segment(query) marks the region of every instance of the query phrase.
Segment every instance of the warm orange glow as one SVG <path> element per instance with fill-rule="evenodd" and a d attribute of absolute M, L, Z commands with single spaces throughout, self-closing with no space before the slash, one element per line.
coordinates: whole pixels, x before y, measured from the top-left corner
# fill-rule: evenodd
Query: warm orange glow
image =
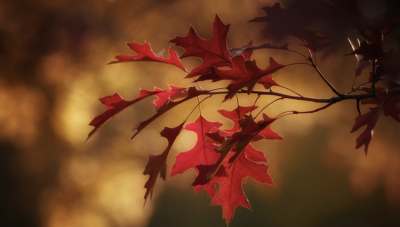
<path fill-rule="evenodd" d="M 186 204 L 185 210 L 192 210 L 194 200 L 184 197 L 193 180 L 194 171 L 176 176 L 172 183 L 168 183 L 170 170 L 167 171 L 167 184 L 158 178 L 153 198 L 143 207 L 144 185 L 148 177 L 142 174 L 150 154 L 161 154 L 168 142 L 158 134 L 165 126 L 174 127 L 183 121 L 196 104 L 196 100 L 181 105 L 156 121 L 131 142 L 133 126 L 155 113 L 150 98 L 125 111 L 114 118 L 85 143 L 87 136 L 92 129 L 89 122 L 106 109 L 97 99 L 117 92 L 127 100 L 136 99 L 140 89 L 167 88 L 167 84 L 182 86 L 194 85 L 191 79 L 183 80 L 185 73 L 171 66 L 149 62 L 106 65 L 118 54 L 131 54 L 125 42 L 151 43 L 154 53 L 170 47 L 168 41 L 177 36 L 185 36 L 191 24 L 202 37 L 210 38 L 212 20 L 217 12 L 224 23 L 231 23 L 228 44 L 232 47 L 240 46 L 252 40 L 258 44 L 265 42 L 258 39 L 257 25 L 245 22 L 263 13 L 258 8 L 276 1 L 219 1 L 215 0 L 135 1 L 112 0 L 56 1 L 36 0 L 22 8 L 19 1 L 6 1 L 0 4 L 0 142 L 1 161 L 0 188 L 4 187 L 7 210 L 22 217 L 10 216 L 10 220 L 25 222 L 18 226 L 36 226 L 59 227 L 94 226 L 98 227 L 119 226 L 149 226 L 154 217 L 164 220 L 163 212 L 181 215 L 179 208 Z M 333 216 L 354 205 L 349 200 L 379 201 L 387 209 L 400 206 L 400 159 L 399 146 L 400 124 L 387 117 L 379 121 L 366 158 L 362 148 L 355 150 L 355 140 L 361 132 L 349 133 L 357 113 L 354 103 L 343 102 L 316 114 L 302 114 L 284 117 L 272 125 L 273 130 L 284 137 L 285 141 L 271 141 L 255 143 L 256 147 L 264 152 L 269 160 L 269 172 L 277 185 L 272 187 L 249 181 L 248 188 L 256 188 L 250 194 L 258 199 L 255 212 L 250 215 L 260 215 L 261 221 L 267 211 L 276 210 L 277 219 L 310 210 L 308 218 L 317 220 Z M 276 74 L 277 82 L 308 96 L 329 98 L 334 95 L 319 79 L 313 70 L 304 66 L 292 66 Z M 343 74 L 354 71 L 355 59 L 336 55 L 321 61 L 320 68 L 340 91 L 350 90 L 353 77 L 341 80 Z M 229 128 L 232 123 L 222 119 L 216 110 L 222 108 L 232 111 L 237 105 L 235 98 L 221 104 L 223 97 L 216 96 L 202 104 L 202 112 L 207 119 L 224 123 L 223 128 Z M 317 109 L 320 104 L 281 100 L 265 109 L 269 116 L 274 117 L 283 111 Z M 173 167 L 175 154 L 191 149 L 195 142 L 194 133 L 184 131 L 178 138 L 172 149 L 167 168 Z M 270 51 L 261 51 L 254 54 L 261 69 L 267 66 Z M 206 207 L 196 208 L 196 217 L 180 217 L 192 220 L 212 218 Z M 242 94 L 240 105 L 253 105 L 256 96 Z M 291 56 L 274 51 L 277 62 L 288 63 L 292 60 Z M 200 62 L 192 59 L 182 59 L 183 64 L 190 70 Z M 276 98 L 259 98 L 256 105 L 263 107 Z M 191 193 L 192 197 L 206 200 L 206 195 Z M 196 109 L 187 122 L 194 120 L 199 115 Z M 227 82 L 219 82 L 214 85 L 204 85 L 205 90 Z M 365 14 L 375 13 L 369 8 L 363 8 Z M 179 199 L 169 200 L 174 195 L 171 191 L 179 195 Z M 379 4 L 379 10 L 385 10 L 385 6 Z M 181 55 L 183 50 L 173 47 Z M 277 87 L 276 91 L 288 92 Z M 319 207 L 326 207 L 318 214 Z M 309 90 L 310 82 L 315 89 Z M 384 199 L 379 197 L 382 189 Z"/>

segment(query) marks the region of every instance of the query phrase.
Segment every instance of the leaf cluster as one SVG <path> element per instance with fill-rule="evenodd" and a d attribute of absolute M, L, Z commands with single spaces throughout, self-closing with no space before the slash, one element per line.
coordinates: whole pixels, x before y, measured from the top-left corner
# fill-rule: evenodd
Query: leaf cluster
<path fill-rule="evenodd" d="M 242 184 L 250 177 L 262 183 L 274 185 L 273 180 L 267 172 L 268 168 L 266 156 L 252 146 L 252 142 L 263 140 L 279 140 L 283 138 L 270 128 L 280 118 L 295 114 L 312 114 L 323 110 L 339 102 L 347 100 L 356 100 L 356 108 L 360 111 L 350 132 L 355 132 L 366 126 L 356 140 L 356 149 L 363 146 L 366 155 L 375 126 L 382 115 L 388 116 L 400 124 L 400 61 L 398 56 L 393 50 L 385 51 L 384 46 L 385 40 L 399 24 L 399 13 L 387 15 L 386 20 L 356 22 L 354 26 L 358 35 L 358 40 L 347 39 L 352 50 L 342 57 L 354 56 L 357 62 L 353 75 L 342 75 L 354 77 L 354 81 L 347 93 L 340 92 L 331 84 L 318 67 L 316 53 L 331 45 L 331 37 L 326 37 L 308 27 L 309 23 L 324 16 L 324 12 L 337 12 L 340 5 L 320 1 L 315 4 L 305 4 L 320 13 L 314 15 L 306 14 L 301 10 L 306 6 L 297 4 L 284 8 L 279 4 L 263 8 L 267 16 L 253 18 L 250 22 L 263 23 L 268 29 L 269 38 L 273 39 L 271 43 L 253 45 L 251 41 L 244 46 L 229 49 L 226 44 L 230 24 L 224 24 L 216 14 L 212 27 L 212 37 L 207 40 L 200 37 L 192 26 L 185 37 L 178 36 L 169 42 L 184 49 L 184 53 L 179 57 L 173 49 L 169 48 L 169 57 L 164 58 L 162 52 L 156 55 L 148 44 L 128 43 L 128 47 L 134 51 L 136 55 L 118 55 L 112 63 L 148 61 L 167 64 L 179 68 L 194 84 L 190 87 L 177 87 L 171 85 L 169 89 L 142 90 L 136 99 L 128 101 L 116 94 L 99 99 L 108 108 L 105 112 L 93 119 L 89 124 L 95 127 L 89 134 L 88 138 L 110 119 L 123 110 L 148 97 L 156 97 L 154 104 L 156 112 L 153 116 L 139 123 L 133 128 L 135 132 L 132 139 L 156 119 L 178 105 L 192 99 L 196 99 L 197 103 L 190 114 L 197 113 L 199 117 L 193 122 L 187 123 L 189 116 L 174 128 L 165 127 L 159 134 L 169 142 L 162 154 L 151 155 L 143 173 L 150 176 L 145 185 L 145 202 L 152 194 L 158 175 L 165 180 L 167 173 L 167 158 L 172 146 L 182 130 L 193 131 L 197 136 L 197 142 L 193 148 L 177 155 L 170 175 L 174 176 L 193 168 L 197 175 L 192 184 L 195 191 L 205 190 L 211 198 L 211 205 L 220 205 L 223 209 L 223 215 L 228 225 L 237 206 L 241 206 L 252 209 L 242 189 Z M 278 84 L 272 77 L 275 72 L 287 67 L 295 67 L 299 65 L 310 66 L 335 96 L 328 98 L 319 98 L 303 96 L 294 89 Z M 238 107 L 233 110 L 216 110 L 225 118 L 233 122 L 233 127 L 229 129 L 222 129 L 222 123 L 209 121 L 201 114 L 201 105 L 209 99 L 220 94 L 224 96 L 223 102 L 236 98 Z M 259 67 L 252 57 L 253 51 L 261 51 L 266 49 L 272 49 L 300 56 L 304 60 L 285 65 L 277 62 L 273 57 L 269 57 L 269 66 L 263 69 Z M 291 110 L 283 112 L 273 117 L 268 115 L 266 107 L 279 104 L 282 99 L 290 99 L 308 102 L 322 103 L 319 108 L 306 111 Z M 202 63 L 188 72 L 179 59 L 190 57 L 202 59 Z M 211 90 L 203 90 L 200 83 L 211 83 L 223 80 L 230 82 L 226 86 Z M 258 94 L 253 106 L 241 106 L 238 100 L 247 94 Z M 276 42 L 288 36 L 295 38 L 302 51 L 291 48 L 292 42 L 276 46 Z M 275 100 L 260 108 L 255 105 L 259 99 L 266 96 L 275 96 Z M 365 70 L 371 75 L 366 81 L 356 81 Z M 369 111 L 361 114 L 360 105 L 372 105 Z M 274 92 L 272 87 L 282 87 L 288 93 Z M 265 90 L 255 90 L 256 83 L 262 85 Z"/>

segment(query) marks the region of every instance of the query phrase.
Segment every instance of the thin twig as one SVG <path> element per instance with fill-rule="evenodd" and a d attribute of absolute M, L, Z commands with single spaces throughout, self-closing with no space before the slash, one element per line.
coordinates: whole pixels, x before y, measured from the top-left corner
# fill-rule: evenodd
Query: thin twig
<path fill-rule="evenodd" d="M 373 63 L 372 68 L 373 66 L 372 71 L 372 83 L 371 87 L 372 89 L 372 93 L 375 93 L 375 77 L 376 77 L 375 73 L 376 75 L 375 70 L 376 65 L 375 63 L 375 59 L 373 59 Z"/>
<path fill-rule="evenodd" d="M 333 86 L 325 77 L 322 73 L 314 63 L 312 60 L 310 60 L 311 64 L 313 67 L 324 81 L 337 96 L 340 97 L 344 95 L 342 94 L 336 90 Z"/>
<path fill-rule="evenodd" d="M 282 118 L 282 117 L 294 114 L 303 114 L 314 113 L 322 110 L 325 109 L 334 104 L 334 102 L 330 102 L 332 103 L 329 103 L 319 108 L 309 111 L 286 111 L 280 114 L 275 118 L 277 119 Z"/>

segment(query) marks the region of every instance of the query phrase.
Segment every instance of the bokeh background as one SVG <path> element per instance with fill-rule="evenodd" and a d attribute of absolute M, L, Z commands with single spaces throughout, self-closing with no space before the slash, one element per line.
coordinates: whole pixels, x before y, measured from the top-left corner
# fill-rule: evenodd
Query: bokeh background
<path fill-rule="evenodd" d="M 0 226 L 95 227 L 190 226 L 225 226 L 220 207 L 211 207 L 205 193 L 195 194 L 190 185 L 195 175 L 193 170 L 165 181 L 158 180 L 153 197 L 144 207 L 144 184 L 148 177 L 142 175 L 149 154 L 160 154 L 168 143 L 159 134 L 163 127 L 177 125 L 191 110 L 196 103 L 189 103 L 172 110 L 131 141 L 131 129 L 154 112 L 151 100 L 140 103 L 114 118 L 85 143 L 87 135 L 92 129 L 87 123 L 106 109 L 97 99 L 117 92 L 127 100 L 136 98 L 140 89 L 151 89 L 155 86 L 166 89 L 168 84 L 188 87 L 192 81 L 181 79 L 186 75 L 172 66 L 152 63 L 131 63 L 107 65 L 117 54 L 132 54 L 124 43 L 135 41 L 141 43 L 150 42 L 155 53 L 170 46 L 168 41 L 178 35 L 185 37 L 191 24 L 201 36 L 207 38 L 211 37 L 211 25 L 216 12 L 225 24 L 231 24 L 228 40 L 229 47 L 238 47 L 253 39 L 254 45 L 265 42 L 259 33 L 260 24 L 245 22 L 257 16 L 264 16 L 261 6 L 272 6 L 275 1 L 267 0 L 204 0 L 56 0 L 1 0 L 0 5 Z M 389 117 L 380 117 L 366 158 L 362 149 L 355 150 L 355 141 L 361 131 L 350 133 L 357 113 L 355 103 L 350 101 L 337 104 L 327 110 L 312 115 L 290 116 L 281 119 L 271 127 L 286 140 L 261 142 L 253 144 L 269 158 L 269 172 L 277 185 L 273 187 L 260 184 L 250 179 L 244 187 L 252 207 L 252 211 L 239 207 L 229 226 L 400 226 L 400 125 Z M 275 75 L 276 81 L 305 95 L 319 97 L 329 97 L 333 95 L 313 71 L 306 67 L 287 67 Z M 350 45 L 341 45 L 333 54 L 325 55 L 320 67 L 332 83 L 344 92 L 350 89 L 353 75 L 355 64 L 355 57 L 342 55 L 350 51 Z M 271 117 L 285 110 L 309 110 L 319 107 L 315 104 L 299 102 L 283 101 L 266 109 Z M 269 56 L 284 64 L 298 59 L 278 51 L 261 51 L 253 54 L 261 68 L 268 66 Z M 223 121 L 214 111 L 219 108 L 233 110 L 235 102 L 220 103 L 222 96 L 202 106 L 205 117 L 213 121 Z M 173 166 L 173 155 L 190 149 L 195 143 L 193 134 L 184 132 L 173 147 L 169 167 Z M 252 105 L 255 96 L 241 96 L 241 105 Z M 190 70 L 200 61 L 184 58 L 183 63 Z M 391 45 L 398 51 L 399 32 L 397 28 Z M 262 106 L 274 99 L 264 98 L 257 103 Z M 181 55 L 183 49 L 175 48 Z"/>

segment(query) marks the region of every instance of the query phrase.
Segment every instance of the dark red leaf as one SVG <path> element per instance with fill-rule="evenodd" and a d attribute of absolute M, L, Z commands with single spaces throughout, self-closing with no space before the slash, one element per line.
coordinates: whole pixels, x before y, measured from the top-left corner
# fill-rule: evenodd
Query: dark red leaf
<path fill-rule="evenodd" d="M 149 155 L 149 161 L 145 168 L 143 175 L 150 175 L 148 180 L 145 185 L 146 191 L 144 198 L 146 203 L 149 194 L 152 198 L 152 193 L 157 179 L 157 175 L 160 174 L 160 177 L 165 180 L 166 176 L 166 171 L 167 163 L 166 163 L 169 152 L 173 144 L 180 132 L 183 127 L 184 123 L 183 123 L 178 126 L 174 128 L 170 128 L 166 127 L 163 130 L 160 134 L 168 140 L 168 145 L 162 154 L 156 156 L 154 155 Z"/>
<path fill-rule="evenodd" d="M 382 47 L 376 44 L 370 44 L 365 41 L 362 41 L 359 46 L 358 48 L 348 54 L 348 55 L 352 55 L 354 54 L 360 56 L 359 58 L 362 60 L 371 60 L 376 59 L 382 56 L 383 56 L 384 53 Z"/>
<path fill-rule="evenodd" d="M 214 151 L 218 146 L 206 136 L 206 133 L 215 131 L 223 124 L 216 122 L 210 122 L 206 120 L 203 116 L 199 116 L 199 118 L 193 123 L 186 125 L 185 128 L 186 130 L 195 132 L 197 135 L 197 141 L 194 147 L 188 151 L 181 153 L 176 156 L 176 160 L 174 165 L 171 171 L 171 177 L 177 174 L 184 172 L 190 168 L 195 168 L 197 175 L 199 172 L 196 166 L 205 165 L 210 165 L 216 163 L 220 155 Z M 196 192 L 202 189 L 206 190 L 208 195 L 211 197 L 215 194 L 215 187 L 207 185 L 199 185 L 194 187 Z"/>
<path fill-rule="evenodd" d="M 148 119 L 137 124 L 133 130 L 136 130 L 136 133 L 130 138 L 132 139 L 142 130 L 148 125 L 160 116 L 168 111 L 174 107 L 178 105 L 202 94 L 208 93 L 210 91 L 202 90 L 198 90 L 194 87 L 190 87 L 188 90 L 187 96 L 185 98 L 175 102 L 173 101 L 169 101 L 159 108 L 157 110 L 156 114 L 151 117 Z"/>
<path fill-rule="evenodd" d="M 240 126 L 238 122 L 239 119 L 244 118 L 245 115 L 249 113 L 252 113 L 250 112 L 258 107 L 256 106 L 252 106 L 246 107 L 238 106 L 237 108 L 231 111 L 223 110 L 225 109 L 218 110 L 218 114 L 219 113 L 223 116 L 231 120 L 233 123 L 234 124 L 232 128 L 227 130 L 223 130 L 226 132 L 234 133 L 240 129 Z"/>
<path fill-rule="evenodd" d="M 372 138 L 373 134 L 373 130 L 382 112 L 382 108 L 383 107 L 379 106 L 372 109 L 368 112 L 362 115 L 357 116 L 355 125 L 353 127 L 351 131 L 352 132 L 353 132 L 365 125 L 367 126 L 363 133 L 357 138 L 356 143 L 357 141 L 356 148 L 356 149 L 362 146 L 363 145 L 365 145 L 365 154 L 367 154 L 368 148 L 368 146 Z"/>
<path fill-rule="evenodd" d="M 356 70 L 356 76 L 362 75 L 361 74 L 363 69 L 367 68 L 372 66 L 370 62 L 369 61 L 364 59 L 361 55 L 357 54 L 354 54 L 356 58 L 357 62 Z M 356 46 L 352 43 L 350 39 L 348 39 L 349 42 L 353 51 L 354 53 L 356 49 Z M 360 46 L 360 43 L 358 39 L 359 44 Z"/>
<path fill-rule="evenodd" d="M 187 76 L 189 78 L 194 76 L 207 74 L 210 70 L 211 67 L 231 66 L 230 58 L 231 57 L 227 48 L 226 41 L 227 34 L 229 29 L 229 24 L 225 26 L 216 14 L 213 26 L 213 32 L 212 36 L 209 40 L 205 40 L 198 36 L 196 32 L 193 27 L 191 27 L 187 36 L 185 37 L 177 37 L 169 42 L 171 42 L 185 49 L 185 51 L 181 58 L 190 57 L 198 57 L 203 61 L 202 64 L 193 69 Z"/>
<path fill-rule="evenodd" d="M 113 61 L 111 61 L 110 64 L 113 63 L 125 62 L 136 61 L 150 61 L 166 63 L 177 66 L 178 67 L 185 71 L 186 71 L 184 67 L 180 61 L 178 56 L 175 51 L 170 48 L 169 49 L 169 58 L 164 58 L 162 57 L 163 51 L 161 53 L 155 54 L 151 49 L 150 45 L 146 43 L 141 45 L 135 42 L 133 43 L 128 43 L 127 45 L 138 54 L 136 55 L 119 55 L 115 57 L 119 60 Z"/>
<path fill-rule="evenodd" d="M 231 59 L 232 63 L 232 69 L 226 70 L 219 69 L 217 68 L 215 69 L 215 73 L 220 79 L 225 80 L 237 81 L 242 79 L 246 77 L 248 73 L 247 71 L 244 57 L 239 55 Z"/>
<path fill-rule="evenodd" d="M 178 98 L 182 98 L 187 96 L 187 88 L 181 88 L 170 85 L 170 90 L 155 94 L 155 95 L 157 98 L 154 102 L 156 110 L 162 106 L 169 100 L 173 100 Z"/>
<path fill-rule="evenodd" d="M 292 35 L 304 41 L 305 44 L 299 44 L 314 52 L 318 51 L 317 50 L 322 48 L 328 45 L 329 44 L 327 41 L 330 39 L 319 36 L 318 36 L 316 31 L 313 31 L 306 29 L 297 32 Z M 321 42 L 321 41 L 325 41 L 325 42 Z"/>
<path fill-rule="evenodd" d="M 398 105 L 400 104 L 400 95 L 390 95 L 386 92 L 384 88 L 380 87 L 376 87 L 376 97 L 367 99 L 360 100 L 362 104 L 374 104 L 382 106 L 384 115 L 386 116 L 390 116 L 395 120 L 400 123 L 400 119 L 399 117 L 400 113 L 400 109 Z M 372 93 L 372 89 L 368 88 L 361 89 L 368 93 Z"/>
<path fill-rule="evenodd" d="M 139 95 L 135 100 L 127 101 L 123 100 L 119 94 L 115 93 L 114 95 L 105 97 L 100 99 L 101 102 L 105 105 L 106 105 L 107 109 L 104 113 L 100 115 L 95 117 L 89 124 L 95 127 L 89 134 L 87 139 L 89 139 L 98 129 L 115 115 L 127 107 L 147 97 L 163 92 L 163 90 L 156 88 L 152 91 L 146 90 L 141 90 Z"/>
<path fill-rule="evenodd" d="M 282 140 L 283 138 L 275 132 L 271 130 L 270 124 L 256 136 L 253 140 L 253 142 L 263 139 L 276 140 Z"/>
<path fill-rule="evenodd" d="M 276 71 L 285 67 L 285 66 L 278 63 L 272 58 L 269 59 L 270 65 L 266 69 L 262 70 L 257 66 L 255 61 L 246 61 L 246 67 L 247 73 L 246 77 L 238 81 L 231 83 L 227 88 L 230 92 L 225 96 L 225 100 L 232 98 L 238 91 L 244 87 L 247 87 L 247 92 L 249 95 L 252 91 L 256 83 L 262 83 L 266 89 L 270 88 L 271 86 L 278 85 L 272 78 L 270 74 Z"/>
<path fill-rule="evenodd" d="M 245 115 L 244 118 L 239 120 L 240 128 L 235 132 L 231 131 L 225 132 L 220 132 L 227 135 L 221 145 L 215 151 L 221 154 L 221 155 L 215 165 L 213 165 L 214 168 L 209 173 L 200 175 L 196 178 L 195 182 L 206 182 L 211 180 L 218 171 L 226 157 L 231 156 L 229 163 L 234 163 L 235 161 L 241 154 L 253 139 L 262 131 L 268 126 L 276 120 L 269 118 L 264 114 L 264 120 L 260 121 L 256 123 L 251 116 Z M 199 179 L 199 178 L 206 175 L 207 179 Z M 230 155 L 231 151 L 235 153 L 235 155 Z"/>
<path fill-rule="evenodd" d="M 400 57 L 396 54 L 391 51 L 386 53 L 385 52 L 383 56 L 382 57 L 377 59 L 378 64 L 382 67 L 382 75 L 379 77 L 382 79 L 388 80 L 393 82 L 397 84 L 400 84 Z"/>
<path fill-rule="evenodd" d="M 321 1 L 315 2 L 297 2 L 284 9 L 278 2 L 271 7 L 263 7 L 263 10 L 266 12 L 267 16 L 254 18 L 249 22 L 260 22 L 265 23 L 265 27 L 262 32 L 262 36 L 273 41 L 274 42 L 282 40 L 285 36 L 292 36 L 301 39 L 304 43 L 302 45 L 313 51 L 315 51 L 327 45 L 327 43 L 322 43 L 320 42 L 328 39 L 317 35 L 315 31 L 308 30 L 308 27 L 315 25 L 315 21 L 325 18 L 327 13 L 331 13 L 331 11 L 333 4 L 325 3 Z"/>
<path fill-rule="evenodd" d="M 386 102 L 384 103 L 383 107 L 384 115 L 386 116 L 390 116 L 398 122 L 400 123 L 400 117 L 399 119 L 400 111 L 400 95 L 395 95 L 397 96 L 392 96 L 388 97 Z"/>
<path fill-rule="evenodd" d="M 233 163 L 226 175 L 221 176 L 220 174 L 216 175 L 212 178 L 211 183 L 218 183 L 219 189 L 216 195 L 212 199 L 210 205 L 221 205 L 223 209 L 223 216 L 226 220 L 226 223 L 229 224 L 230 220 L 234 215 L 234 211 L 238 206 L 242 206 L 251 210 L 251 207 L 243 191 L 242 183 L 245 183 L 247 177 L 251 177 L 261 183 L 265 183 L 271 185 L 275 185 L 271 178 L 267 172 L 268 166 L 251 161 L 248 157 L 250 157 L 258 162 L 265 162 L 267 161 L 262 154 L 251 147 L 247 147 L 244 153 L 238 157 L 235 163 Z M 223 164 L 226 168 L 230 165 L 227 160 L 232 157 L 227 157 Z"/>

